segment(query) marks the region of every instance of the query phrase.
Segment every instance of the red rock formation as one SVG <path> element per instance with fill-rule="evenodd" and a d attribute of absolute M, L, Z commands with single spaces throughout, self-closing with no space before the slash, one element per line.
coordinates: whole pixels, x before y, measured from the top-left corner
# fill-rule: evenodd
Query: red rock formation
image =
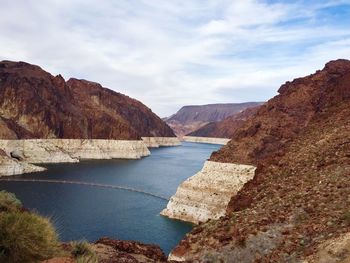
<path fill-rule="evenodd" d="M 143 136 L 159 136 L 170 137 L 174 136 L 172 130 L 157 116 L 148 108 L 138 101 L 116 92 L 107 89 L 96 83 L 83 80 L 71 79 L 67 82 L 59 75 L 55 77 L 37 66 L 22 62 L 2 61 L 0 65 L 0 138 L 5 139 L 34 138 L 82 138 L 105 139 L 137 139 Z"/>
<path fill-rule="evenodd" d="M 228 117 L 222 121 L 212 122 L 207 124 L 195 131 L 188 134 L 188 136 L 208 137 L 223 138 L 231 138 L 236 130 L 243 125 L 244 122 L 258 111 L 259 106 L 256 107 L 248 108 L 241 112 Z"/>
<path fill-rule="evenodd" d="M 349 60 L 338 60 L 327 63 L 324 69 L 304 78 L 298 78 L 291 82 L 287 82 L 278 89 L 279 94 L 260 107 L 256 114 L 250 118 L 238 129 L 234 133 L 229 143 L 211 156 L 211 161 L 226 162 L 235 162 L 247 164 L 255 164 L 271 156 L 278 154 L 285 144 L 294 139 L 308 124 L 312 118 L 318 114 L 348 98 L 350 86 L 347 86 L 347 79 L 349 78 L 350 64 Z"/>
<path fill-rule="evenodd" d="M 221 121 L 230 116 L 239 113 L 247 108 L 256 106 L 262 104 L 259 102 L 248 102 L 244 103 L 238 103 L 216 104 L 201 105 L 187 106 L 182 107 L 177 113 L 166 119 L 166 121 L 169 125 L 175 132 L 178 136 L 182 136 L 190 133 L 197 130 L 207 124 L 213 122 Z"/>
<path fill-rule="evenodd" d="M 281 87 L 279 95 L 271 100 L 236 132 L 230 147 L 218 152 L 215 157 L 227 161 L 246 161 L 259 163 L 254 179 L 245 185 L 237 195 L 232 198 L 226 216 L 196 227 L 179 245 L 173 252 L 175 256 L 198 262 L 209 260 L 243 262 L 297 262 L 316 253 L 319 246 L 345 234 L 350 232 L 350 179 L 350 61 L 338 60 L 328 63 L 323 70 L 305 78 L 298 79 Z M 244 145 L 249 148 L 240 159 L 234 150 L 241 150 Z M 343 250 L 341 255 L 334 255 L 332 257 L 349 258 L 350 254 L 348 250 Z M 267 140 L 271 135 L 275 140 Z M 261 150 L 255 152 L 256 147 Z M 264 144 L 266 149 L 261 148 Z M 280 148 L 276 149 L 277 144 Z"/>

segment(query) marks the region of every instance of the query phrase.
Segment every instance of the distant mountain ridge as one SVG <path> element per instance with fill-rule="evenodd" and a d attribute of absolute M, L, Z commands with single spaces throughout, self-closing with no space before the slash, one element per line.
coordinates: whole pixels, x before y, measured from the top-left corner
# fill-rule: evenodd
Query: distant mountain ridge
<path fill-rule="evenodd" d="M 147 107 L 140 102 L 127 96 L 103 87 L 97 83 L 85 80 L 72 79 L 65 81 L 61 75 L 54 76 L 37 66 L 22 62 L 1 61 L 0 66 L 0 139 L 56 138 L 77 139 L 139 139 L 143 136 L 148 137 L 175 137 L 172 129 Z"/>
<path fill-rule="evenodd" d="M 257 112 L 260 105 L 255 107 L 248 108 L 240 112 L 232 115 L 221 121 L 211 122 L 192 132 L 187 135 L 189 136 L 203 137 L 224 138 L 231 138 L 236 130 L 249 118 Z"/>
<path fill-rule="evenodd" d="M 233 103 L 217 104 L 197 105 L 185 106 L 180 109 L 177 113 L 165 119 L 167 123 L 174 131 L 178 136 L 186 135 L 194 131 L 211 122 L 215 122 L 223 120 L 228 117 L 238 113 L 248 108 L 260 105 L 263 102 L 246 102 L 244 103 Z"/>

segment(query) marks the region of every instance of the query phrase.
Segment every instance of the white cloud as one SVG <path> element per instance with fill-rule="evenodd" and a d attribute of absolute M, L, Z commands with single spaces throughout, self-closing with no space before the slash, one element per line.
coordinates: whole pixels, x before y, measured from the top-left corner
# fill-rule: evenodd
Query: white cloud
<path fill-rule="evenodd" d="M 34 1 L 14 0 L 5 2 L 0 10 L 0 59 L 22 60 L 39 65 L 54 74 L 62 73 L 66 78 L 73 77 L 84 78 L 99 82 L 105 86 L 139 99 L 161 116 L 169 115 L 182 105 L 224 102 L 239 102 L 245 100 L 264 100 L 273 95 L 282 83 L 292 78 L 309 74 L 321 67 L 330 59 L 342 58 L 350 58 L 350 44 L 349 19 L 338 10 L 342 16 L 338 16 L 327 9 L 350 4 L 350 1 L 306 1 L 270 3 L 256 0 L 235 1 L 223 0 L 192 1 L 132 0 L 106 1 L 79 0 L 73 1 L 63 0 Z"/>

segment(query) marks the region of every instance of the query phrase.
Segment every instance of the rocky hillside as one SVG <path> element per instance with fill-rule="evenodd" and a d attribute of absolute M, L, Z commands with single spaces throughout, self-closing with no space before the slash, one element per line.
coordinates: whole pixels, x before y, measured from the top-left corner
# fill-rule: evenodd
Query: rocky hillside
<path fill-rule="evenodd" d="M 245 103 L 214 104 L 205 105 L 185 106 L 180 109 L 177 113 L 166 119 L 166 121 L 168 124 L 175 132 L 178 136 L 182 136 L 192 132 L 207 124 L 211 122 L 215 122 L 223 120 L 228 117 L 232 115 L 240 112 L 247 108 L 256 106 L 262 104 L 258 102 L 247 102 Z"/>
<path fill-rule="evenodd" d="M 337 105 L 347 98 L 347 80 L 350 69 L 350 64 L 348 60 L 338 60 L 327 63 L 324 69 L 306 77 L 296 79 L 291 82 L 287 82 L 278 89 L 279 94 L 260 107 L 257 112 L 235 131 L 229 143 L 211 156 L 211 161 L 226 162 L 236 162 L 246 164 L 256 164 L 271 156 L 278 155 L 283 146 L 298 136 L 299 133 L 304 130 L 312 119 L 332 105 Z"/>
<path fill-rule="evenodd" d="M 255 106 L 257 107 L 248 108 L 241 112 L 228 117 L 222 121 L 212 122 L 209 123 L 200 128 L 199 129 L 188 134 L 188 136 L 208 137 L 221 138 L 231 138 L 236 130 L 249 118 L 253 115 L 258 111 L 259 106 Z"/>
<path fill-rule="evenodd" d="M 100 84 L 84 80 L 71 79 L 66 82 L 61 75 L 55 77 L 37 66 L 22 62 L 1 61 L 0 66 L 0 139 L 46 138 L 68 138 L 75 139 L 79 138 L 108 139 L 137 139 L 143 136 L 150 136 L 171 137 L 175 135 L 170 128 L 148 108 L 140 102 L 127 96 L 102 87 Z"/>
<path fill-rule="evenodd" d="M 254 179 L 248 183 L 231 199 L 226 216 L 216 220 L 212 220 L 195 228 L 179 245 L 172 253 L 173 258 L 204 262 L 300 262 L 347 262 L 350 258 L 350 186 L 349 182 L 350 170 L 350 87 L 350 61 L 343 60 L 329 62 L 324 69 L 304 78 L 297 79 L 282 86 L 279 95 L 270 101 L 264 106 L 236 132 L 231 143 L 223 150 L 215 154 L 213 159 L 233 162 L 242 160 L 257 163 L 258 167 Z M 243 157 L 239 158 L 235 151 L 242 149 L 244 144 L 248 149 L 242 153 Z M 280 116 L 287 120 L 278 119 L 273 122 L 273 115 L 276 119 Z M 299 106 L 293 109 L 292 105 Z"/>

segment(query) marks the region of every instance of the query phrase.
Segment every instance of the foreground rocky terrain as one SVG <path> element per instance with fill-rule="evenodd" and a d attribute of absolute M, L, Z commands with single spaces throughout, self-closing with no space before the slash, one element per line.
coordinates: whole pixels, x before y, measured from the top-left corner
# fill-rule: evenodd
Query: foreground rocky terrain
<path fill-rule="evenodd" d="M 248 102 L 244 103 L 238 103 L 216 104 L 201 105 L 185 106 L 181 108 L 178 112 L 171 116 L 165 119 L 167 123 L 175 132 L 177 136 L 183 136 L 188 134 L 196 130 L 209 123 L 223 120 L 228 117 L 232 115 L 236 114 L 248 108 L 256 106 L 262 104 L 259 102 Z M 199 135 L 197 136 L 210 137 L 219 137 L 217 136 L 211 136 Z"/>
<path fill-rule="evenodd" d="M 324 69 L 304 78 L 300 78 L 282 85 L 277 96 L 266 103 L 234 133 L 231 141 L 220 150 L 212 155 L 211 161 L 250 164 L 257 166 L 254 178 L 243 186 L 237 194 L 232 196 L 225 215 L 217 220 L 210 220 L 197 226 L 173 251 L 169 259 L 194 262 L 348 262 L 350 258 L 349 234 L 350 228 L 350 140 L 350 61 L 338 60 L 327 63 Z"/>
<path fill-rule="evenodd" d="M 72 79 L 65 81 L 61 75 L 53 76 L 39 67 L 23 62 L 1 61 L 0 66 L 0 139 L 54 138 L 81 139 L 138 139 L 142 137 L 173 137 L 174 133 L 165 123 L 148 108 L 140 102 L 127 96 L 102 87 L 100 84 L 84 80 Z"/>

